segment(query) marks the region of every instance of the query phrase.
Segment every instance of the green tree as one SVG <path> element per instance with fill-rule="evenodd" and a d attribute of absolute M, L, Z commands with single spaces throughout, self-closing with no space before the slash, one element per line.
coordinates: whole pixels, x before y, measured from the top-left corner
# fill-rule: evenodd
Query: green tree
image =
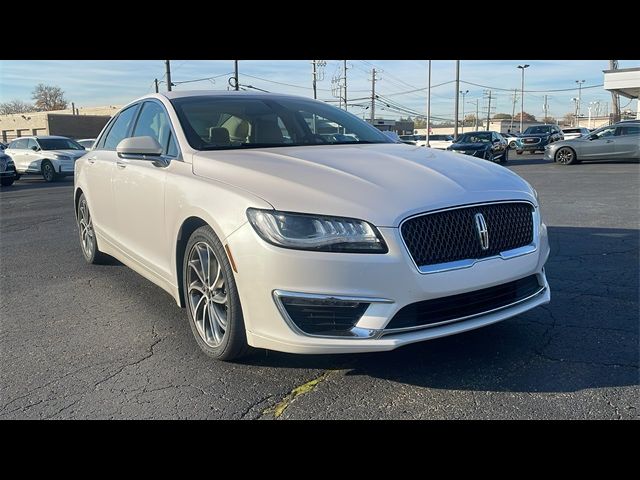
<path fill-rule="evenodd" d="M 508 120 L 512 118 L 510 114 L 506 113 L 498 113 L 493 116 L 493 119 L 497 120 L 502 119 L 506 119 Z"/>
<path fill-rule="evenodd" d="M 32 93 L 32 97 L 35 102 L 35 108 L 39 111 L 63 110 L 67 107 L 68 103 L 64 97 L 64 92 L 60 87 L 47 85 L 41 83 L 35 87 Z"/>
<path fill-rule="evenodd" d="M 22 113 L 26 113 L 34 111 L 34 106 L 20 100 L 15 99 L 8 102 L 0 103 L 0 115 Z"/>

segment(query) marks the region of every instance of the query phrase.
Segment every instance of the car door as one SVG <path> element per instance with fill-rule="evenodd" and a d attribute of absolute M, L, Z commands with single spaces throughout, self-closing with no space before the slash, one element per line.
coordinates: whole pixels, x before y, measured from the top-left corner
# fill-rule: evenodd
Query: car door
<path fill-rule="evenodd" d="M 118 244 L 119 234 L 116 229 L 116 216 L 114 208 L 114 198 L 112 184 L 117 159 L 116 146 L 122 139 L 127 137 L 131 130 L 139 104 L 136 104 L 123 110 L 112 120 L 99 139 L 95 148 L 85 156 L 87 162 L 83 171 L 85 176 L 87 201 L 92 214 L 94 228 L 99 235 L 104 237 L 112 244 Z"/>
<path fill-rule="evenodd" d="M 629 159 L 638 158 L 640 147 L 640 126 L 632 125 L 618 126 L 615 135 L 615 157 L 623 159 Z"/>
<path fill-rule="evenodd" d="M 41 152 L 41 148 L 37 141 L 33 138 L 29 138 L 27 144 L 27 148 L 24 152 L 24 158 L 27 165 L 27 170 L 41 172 L 41 165 L 43 157 Z"/>
<path fill-rule="evenodd" d="M 27 170 L 28 162 L 28 158 L 25 154 L 27 149 L 28 139 L 26 138 L 21 138 L 13 141 L 5 151 L 5 153 L 11 157 L 14 162 L 16 169 L 19 173 L 23 173 Z"/>
<path fill-rule="evenodd" d="M 582 147 L 580 157 L 582 159 L 603 159 L 615 157 L 615 135 L 616 126 L 611 126 L 603 129 L 596 133 L 595 133 L 588 137 L 590 139 Z"/>
<path fill-rule="evenodd" d="M 504 150 L 504 145 L 502 140 L 498 134 L 494 133 L 492 135 L 492 149 L 494 156 L 500 156 Z"/>
<path fill-rule="evenodd" d="M 174 133 L 164 106 L 158 100 L 147 100 L 142 105 L 130 137 L 149 136 L 156 139 L 164 148 L 162 157 L 156 161 L 128 156 L 120 155 L 117 160 L 113 178 L 113 189 L 119 239 L 125 252 L 152 272 L 168 280 L 171 276 L 170 260 L 172 255 L 168 249 L 171 242 L 166 242 L 165 213 L 165 184 L 171 161 L 178 156 Z"/>

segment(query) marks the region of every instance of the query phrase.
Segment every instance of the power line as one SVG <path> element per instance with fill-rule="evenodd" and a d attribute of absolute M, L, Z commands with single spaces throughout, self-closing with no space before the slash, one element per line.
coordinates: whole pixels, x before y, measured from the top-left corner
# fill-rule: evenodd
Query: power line
<path fill-rule="evenodd" d="M 578 90 L 578 87 L 574 88 L 560 89 L 538 90 L 525 90 L 524 93 L 542 93 L 557 92 L 574 91 Z M 460 83 L 463 83 L 480 87 L 488 89 L 506 91 L 511 92 L 513 89 L 501 88 L 492 86 L 488 86 L 466 81 L 461 80 Z M 586 89 L 602 87 L 604 84 L 597 84 L 599 85 L 594 85 L 586 87 L 582 87 L 582 89 Z"/>

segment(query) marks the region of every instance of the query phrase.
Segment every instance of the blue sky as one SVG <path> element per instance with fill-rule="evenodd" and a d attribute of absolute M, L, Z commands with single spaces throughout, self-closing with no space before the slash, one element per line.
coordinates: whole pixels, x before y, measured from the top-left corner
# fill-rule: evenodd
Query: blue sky
<path fill-rule="evenodd" d="M 81 107 L 123 104 L 152 91 L 154 78 L 164 79 L 164 62 L 157 60 L 106 61 L 102 60 L 49 60 L 11 61 L 1 60 L 0 65 L 0 102 L 16 99 L 30 102 L 30 93 L 35 85 L 41 82 L 60 86 L 66 92 L 66 98 Z M 576 88 L 572 91 L 547 93 L 550 115 L 559 117 L 573 110 L 572 98 L 577 96 L 576 80 L 585 80 L 584 87 L 603 84 L 603 70 L 608 68 L 608 60 L 549 61 L 537 60 L 462 60 L 460 80 L 492 87 L 492 113 L 512 111 L 513 88 L 520 88 L 521 74 L 517 64 L 530 63 L 525 75 L 525 96 L 525 111 L 542 118 L 545 90 Z M 426 113 L 426 92 L 401 93 L 414 89 L 427 87 L 427 60 L 348 60 L 348 96 L 356 104 L 366 104 L 367 100 L 355 100 L 370 95 L 370 71 L 374 66 L 380 73 L 376 88 L 377 93 L 413 110 Z M 244 60 L 240 62 L 240 83 L 275 92 L 312 96 L 311 81 L 311 65 L 309 60 L 292 61 Z M 233 69 L 233 60 L 172 60 L 172 80 L 176 82 L 220 76 L 214 79 L 178 85 L 175 89 L 226 89 L 229 76 Z M 455 82 L 432 88 L 432 115 L 447 118 L 453 118 L 454 108 Z M 331 79 L 340 72 L 343 60 L 327 60 L 324 79 L 318 83 L 318 98 L 325 100 L 335 100 L 331 91 Z M 435 60 L 432 64 L 432 85 L 455 81 L 455 61 Z M 479 99 L 480 110 L 486 109 L 485 88 L 462 83 L 460 87 L 466 94 L 465 113 L 475 112 L 475 100 Z M 600 101 L 604 112 L 604 103 L 611 100 L 610 94 L 600 87 L 582 90 L 582 112 L 586 115 L 589 102 Z M 397 118 L 401 115 L 382 106 L 377 108 L 376 117 Z M 360 116 L 369 114 L 362 106 L 352 106 L 349 110 Z M 640 66 L 640 60 L 619 62 L 621 68 Z M 622 97 L 621 106 L 635 110 L 637 104 Z M 521 108 L 518 96 L 516 112 Z"/>

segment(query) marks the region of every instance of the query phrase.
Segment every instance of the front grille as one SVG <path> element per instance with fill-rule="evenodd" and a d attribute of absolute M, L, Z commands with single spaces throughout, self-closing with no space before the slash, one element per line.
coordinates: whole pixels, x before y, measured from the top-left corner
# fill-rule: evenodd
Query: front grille
<path fill-rule="evenodd" d="M 403 307 L 392 319 L 384 330 L 418 327 L 428 327 L 440 323 L 477 315 L 505 307 L 524 300 L 542 290 L 535 274 L 519 280 L 467 293 L 450 296 L 414 303 Z"/>
<path fill-rule="evenodd" d="M 484 258 L 497 255 L 503 252 L 528 245 L 533 242 L 533 205 L 526 203 L 498 203 L 461 208 L 428 214 L 409 219 L 402 224 L 401 233 L 412 257 L 418 267 L 462 260 Z M 489 248 L 483 251 L 476 225 L 475 216 L 478 212 L 484 216 L 487 226 Z"/>
<path fill-rule="evenodd" d="M 525 138 L 524 141 L 524 143 L 529 144 L 533 144 L 540 143 L 540 139 L 538 138 Z"/>

